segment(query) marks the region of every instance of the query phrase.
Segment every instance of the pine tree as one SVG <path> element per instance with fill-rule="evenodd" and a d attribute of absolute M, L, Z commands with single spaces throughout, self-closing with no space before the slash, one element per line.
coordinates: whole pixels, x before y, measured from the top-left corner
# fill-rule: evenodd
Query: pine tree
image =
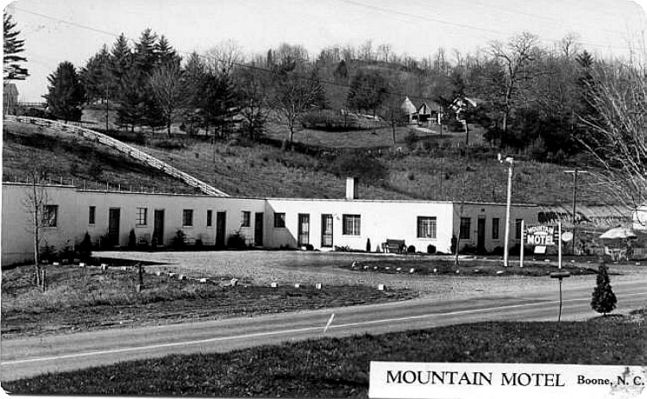
<path fill-rule="evenodd" d="M 117 88 L 120 87 L 122 78 L 130 68 L 132 64 L 132 52 L 128 44 L 128 40 L 123 33 L 118 38 L 112 47 L 111 54 L 110 73 L 112 77 L 112 85 Z"/>
<path fill-rule="evenodd" d="M 173 64 L 179 66 L 181 59 L 177 54 L 164 35 L 161 35 L 158 41 L 154 47 L 155 56 L 157 61 L 157 65 L 161 66 Z"/>
<path fill-rule="evenodd" d="M 5 81 L 10 80 L 23 80 L 29 75 L 28 70 L 19 64 L 28 60 L 18 54 L 24 51 L 24 40 L 19 39 L 20 31 L 15 29 L 16 25 L 11 16 L 4 11 L 3 28 L 4 41 L 3 56 L 3 78 Z"/>
<path fill-rule="evenodd" d="M 48 93 L 43 97 L 47 100 L 47 105 L 51 113 L 56 117 L 67 121 L 71 120 L 76 121 L 80 120 L 82 112 L 81 107 L 85 99 L 85 93 L 76 71 L 72 63 L 66 61 L 60 63 L 56 71 L 48 77 L 49 84 L 48 89 Z"/>
<path fill-rule="evenodd" d="M 132 132 L 135 126 L 141 126 L 144 122 L 146 111 L 146 101 L 144 92 L 141 83 L 141 72 L 135 68 L 131 68 L 121 79 L 120 89 L 119 106 L 117 110 L 117 123 L 121 126 L 130 126 Z"/>
<path fill-rule="evenodd" d="M 593 292 L 592 297 L 591 305 L 594 310 L 599 313 L 603 313 L 605 315 L 615 309 L 617 301 L 616 297 L 612 290 L 608 273 L 608 269 L 606 265 L 602 264 L 599 267 L 599 271 L 596 280 L 596 286 Z"/>
<path fill-rule="evenodd" d="M 87 62 L 85 67 L 82 68 L 79 74 L 80 78 L 85 90 L 87 102 L 90 103 L 100 99 L 107 100 L 111 92 L 112 78 L 110 71 L 110 66 L 112 62 L 111 55 L 106 45 L 104 45 L 100 52 L 91 57 Z"/>

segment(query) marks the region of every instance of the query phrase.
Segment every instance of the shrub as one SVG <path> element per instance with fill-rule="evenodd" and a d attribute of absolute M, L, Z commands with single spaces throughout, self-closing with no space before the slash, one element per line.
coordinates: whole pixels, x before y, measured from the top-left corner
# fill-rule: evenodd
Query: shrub
<path fill-rule="evenodd" d="M 338 156 L 329 164 L 328 171 L 339 177 L 343 177 L 352 176 L 360 179 L 360 181 L 368 184 L 377 182 L 388 178 L 388 169 L 376 158 L 369 155 L 363 151 L 351 151 L 345 152 Z"/>
<path fill-rule="evenodd" d="M 183 149 L 187 146 L 181 141 L 176 139 L 164 139 L 162 140 L 156 141 L 152 144 L 156 147 L 169 150 Z"/>
<path fill-rule="evenodd" d="M 427 253 L 430 254 L 435 254 L 437 249 L 436 248 L 435 246 L 430 244 L 430 245 L 427 246 Z"/>
<path fill-rule="evenodd" d="M 90 257 L 92 252 L 92 243 L 91 238 L 88 232 L 86 232 L 83 239 L 79 245 L 78 248 L 79 252 L 79 256 L 83 261 L 87 261 Z"/>
<path fill-rule="evenodd" d="M 56 252 L 55 247 L 51 245 L 47 245 L 47 243 L 41 247 L 41 248 L 39 256 L 41 260 L 51 261 L 55 258 L 56 254 Z"/>
<path fill-rule="evenodd" d="M 203 242 L 201 238 L 197 238 L 195 242 L 195 248 L 198 249 L 202 249 L 204 245 L 203 246 Z"/>
<path fill-rule="evenodd" d="M 172 247 L 177 250 L 180 250 L 185 248 L 186 244 L 186 237 L 185 233 L 181 230 L 177 230 L 172 242 Z"/>
<path fill-rule="evenodd" d="M 371 243 L 370 238 L 368 238 L 366 244 L 366 252 L 371 252 Z"/>
<path fill-rule="evenodd" d="M 137 245 L 137 238 L 134 229 L 131 229 L 131 230 L 129 234 L 128 245 L 128 249 L 135 249 Z"/>
<path fill-rule="evenodd" d="M 305 248 L 308 251 L 312 251 L 314 250 L 314 246 L 311 244 L 307 244 L 306 243 Z"/>
<path fill-rule="evenodd" d="M 408 149 L 412 151 L 415 147 L 418 140 L 417 136 L 413 130 L 409 130 L 408 134 L 406 135 L 404 140 L 406 145 Z"/>
<path fill-rule="evenodd" d="M 245 237 L 242 235 L 240 231 L 236 231 L 236 232 L 228 237 L 227 242 L 227 247 L 233 249 L 245 249 L 246 247 Z"/>
<path fill-rule="evenodd" d="M 412 245 L 409 245 L 407 249 L 407 253 L 415 253 L 416 251 L 416 247 Z"/>

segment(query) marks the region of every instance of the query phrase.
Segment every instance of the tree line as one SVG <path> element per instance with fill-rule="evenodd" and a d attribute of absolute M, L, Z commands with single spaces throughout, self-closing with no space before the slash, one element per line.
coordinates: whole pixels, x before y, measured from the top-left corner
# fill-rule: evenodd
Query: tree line
<path fill-rule="evenodd" d="M 599 113 L 604 104 L 596 99 L 601 90 L 598 86 L 609 84 L 608 71 L 624 67 L 620 61 L 597 59 L 580 45 L 575 35 L 569 35 L 551 47 L 542 46 L 537 36 L 527 33 L 514 35 L 504 42 L 494 41 L 472 55 L 455 51 L 451 56 L 442 48 L 423 60 L 396 54 L 388 44 L 375 46 L 369 41 L 359 46 L 329 46 L 313 57 L 303 46 L 283 44 L 262 54 L 244 54 L 233 42 L 225 42 L 204 54 L 180 56 L 165 37 L 146 29 L 135 42 L 121 34 L 111 46 L 105 45 L 79 69 L 64 61 L 50 77 L 46 98 L 49 110 L 60 119 L 79 120 L 82 107 L 92 104 L 105 104 L 107 129 L 112 106 L 118 126 L 133 131 L 137 128 L 165 129 L 169 135 L 174 122 L 189 134 L 200 132 L 224 138 L 236 127 L 253 140 L 263 133 L 268 119 L 278 120 L 287 127 L 289 142 L 310 118 L 304 118 L 314 111 L 327 110 L 345 119 L 350 111 L 372 114 L 394 128 L 403 122 L 401 105 L 406 95 L 419 105 L 424 101 L 440 109 L 444 124 L 461 126 L 458 120 L 483 127 L 486 140 L 493 146 L 530 153 L 535 159 L 558 161 L 590 147 L 594 123 L 603 120 Z M 14 24 L 5 14 L 5 50 L 19 50 L 5 57 L 5 69 L 17 79 L 26 77 L 27 70 L 19 65 L 22 42 L 18 39 Z M 457 110 L 454 106 L 458 99 L 471 99 L 467 107 Z"/>

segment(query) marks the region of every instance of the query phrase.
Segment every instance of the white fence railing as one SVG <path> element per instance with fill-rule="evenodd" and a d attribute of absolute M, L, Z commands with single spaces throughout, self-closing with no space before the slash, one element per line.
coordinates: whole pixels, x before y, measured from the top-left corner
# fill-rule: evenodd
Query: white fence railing
<path fill-rule="evenodd" d="M 92 141 L 108 146 L 161 171 L 183 181 L 190 186 L 200 189 L 204 194 L 225 197 L 229 195 L 160 160 L 129 145 L 104 134 L 85 128 L 47 119 L 31 117 L 9 115 L 5 115 L 4 118 L 9 121 L 30 124 L 54 129 L 75 134 Z"/>

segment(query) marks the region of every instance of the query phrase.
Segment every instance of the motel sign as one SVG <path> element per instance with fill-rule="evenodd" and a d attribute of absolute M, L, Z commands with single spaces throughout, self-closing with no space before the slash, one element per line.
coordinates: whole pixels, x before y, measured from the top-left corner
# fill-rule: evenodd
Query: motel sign
<path fill-rule="evenodd" d="M 557 245 L 559 239 L 558 234 L 559 236 L 558 230 L 556 226 L 548 225 L 538 225 L 536 226 L 529 226 L 525 229 L 524 234 L 524 241 L 527 245 L 538 246 L 552 246 Z"/>

